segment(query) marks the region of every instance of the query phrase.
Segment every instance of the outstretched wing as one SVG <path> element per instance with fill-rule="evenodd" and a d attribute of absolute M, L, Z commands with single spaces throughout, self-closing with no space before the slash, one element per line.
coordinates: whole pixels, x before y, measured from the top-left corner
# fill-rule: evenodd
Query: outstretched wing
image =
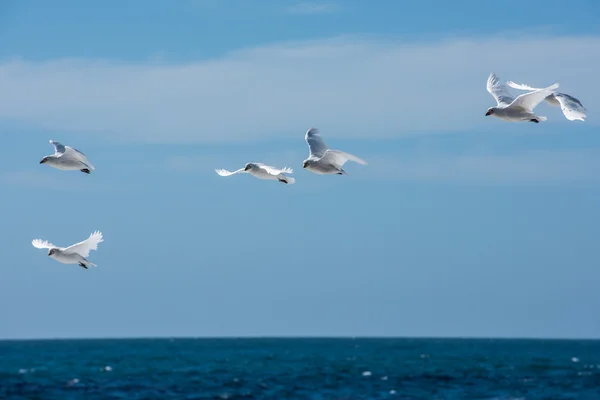
<path fill-rule="evenodd" d="M 262 169 L 263 169 L 267 172 L 272 175 L 278 175 L 282 173 L 287 173 L 292 174 L 293 172 L 292 168 L 285 167 L 281 169 L 271 166 L 266 165 L 261 163 L 254 163 L 257 165 Z"/>
<path fill-rule="evenodd" d="M 66 149 L 66 147 L 57 141 L 51 140 L 48 142 L 53 145 L 55 149 L 55 155 L 59 155 L 64 153 Z"/>
<path fill-rule="evenodd" d="M 562 111 L 565 117 L 569 120 L 579 120 L 584 121 L 586 117 L 586 109 L 579 100 L 569 95 L 561 93 L 555 93 L 552 97 L 556 99 L 559 103 Z"/>
<path fill-rule="evenodd" d="M 312 128 L 307 131 L 305 135 L 305 139 L 309 147 L 310 155 L 317 158 L 321 158 L 325 153 L 328 149 L 328 147 L 319 132 L 318 128 Z"/>
<path fill-rule="evenodd" d="M 54 146 L 55 150 L 55 155 L 80 161 L 87 166 L 90 170 L 95 170 L 95 168 L 88 159 L 86 155 L 82 152 L 76 149 L 72 148 L 68 146 L 65 146 L 58 142 L 50 139 L 50 143 Z"/>
<path fill-rule="evenodd" d="M 85 154 L 78 150 L 70 147 L 68 146 L 64 146 L 65 150 L 64 152 L 64 156 L 76 159 L 80 161 L 89 167 L 90 168 L 88 169 L 95 170 L 94 166 L 91 163 Z"/>
<path fill-rule="evenodd" d="M 511 81 L 506 81 L 506 84 L 512 88 L 520 90 L 528 91 L 532 91 L 543 90 L 540 88 L 534 88 L 528 85 L 524 84 L 518 84 Z"/>
<path fill-rule="evenodd" d="M 243 168 L 235 171 L 230 171 L 223 169 L 217 169 L 215 170 L 218 175 L 223 176 L 230 176 L 238 173 L 242 173 L 246 172 Z"/>
<path fill-rule="evenodd" d="M 67 254 L 72 254 L 76 253 L 83 257 L 88 257 L 91 250 L 96 250 L 99 243 L 103 242 L 103 237 L 101 232 L 96 231 L 91 234 L 89 238 L 83 241 L 68 247 L 62 251 Z"/>
<path fill-rule="evenodd" d="M 32 239 L 32 245 L 37 248 L 40 249 L 47 249 L 56 248 L 58 247 L 49 242 L 45 240 L 38 239 L 34 239 L 33 241 Z"/>
<path fill-rule="evenodd" d="M 555 93 L 552 95 L 548 96 L 545 100 L 550 104 L 554 106 L 560 106 L 565 117 L 570 120 L 579 120 L 584 121 L 586 117 L 586 112 L 587 110 L 580 101 L 572 96 L 562 93 Z M 528 85 L 515 83 L 511 81 L 507 81 L 507 84 L 511 87 L 521 90 L 528 90 L 533 91 L 542 90 L 544 89 L 534 88 Z"/>
<path fill-rule="evenodd" d="M 559 87 L 558 82 L 548 87 L 527 93 L 518 96 L 511 104 L 511 106 L 520 107 L 530 112 L 540 103 L 553 94 L 553 90 Z"/>
<path fill-rule="evenodd" d="M 363 165 L 367 165 L 367 162 L 351 154 L 342 151 L 336 150 L 327 150 L 321 160 L 324 163 L 328 163 L 335 166 L 340 168 L 348 161 L 353 161 Z"/>
<path fill-rule="evenodd" d="M 507 106 L 513 102 L 514 98 L 505 84 L 501 83 L 498 77 L 492 72 L 489 76 L 487 82 L 487 90 L 496 100 L 498 105 Z"/>

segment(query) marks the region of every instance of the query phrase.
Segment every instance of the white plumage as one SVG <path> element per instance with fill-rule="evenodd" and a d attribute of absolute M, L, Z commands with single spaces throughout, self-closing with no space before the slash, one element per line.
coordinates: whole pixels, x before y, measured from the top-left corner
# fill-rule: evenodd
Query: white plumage
<path fill-rule="evenodd" d="M 56 141 L 50 140 L 49 142 L 54 146 L 55 150 L 54 154 L 43 157 L 39 164 L 47 164 L 54 168 L 62 170 L 79 170 L 88 174 L 95 169 L 85 154 L 71 147 L 62 145 L 62 144 Z"/>
<path fill-rule="evenodd" d="M 221 176 L 229 176 L 240 173 L 248 173 L 259 179 L 270 180 L 277 180 L 280 182 L 287 184 L 291 184 L 295 183 L 295 179 L 283 174 L 292 174 L 293 170 L 287 167 L 281 168 L 281 169 L 261 163 L 252 162 L 246 164 L 245 168 L 242 168 L 235 171 L 230 171 L 223 169 L 215 169 L 216 173 Z"/>
<path fill-rule="evenodd" d="M 567 94 L 557 92 L 553 92 L 544 98 L 546 102 L 551 105 L 560 107 L 564 115 L 567 119 L 572 121 L 577 120 L 584 121 L 586 117 L 586 109 L 579 100 Z M 522 84 L 517 84 L 511 81 L 507 81 L 507 85 L 515 89 L 533 92 L 543 90 L 538 88 L 534 88 L 528 85 Z"/>
<path fill-rule="evenodd" d="M 497 106 L 491 107 L 486 111 L 486 116 L 490 115 L 511 122 L 529 121 L 537 123 L 548 119 L 544 116 L 539 116 L 532 113 L 535 107 L 553 93 L 553 90 L 559 87 L 558 83 L 542 89 L 537 89 L 528 93 L 522 94 L 515 98 L 505 84 L 501 82 L 495 74 L 491 73 L 488 78 L 486 87 L 488 92 L 493 96 L 497 103 Z"/>
<path fill-rule="evenodd" d="M 318 174 L 346 174 L 343 165 L 348 161 L 353 161 L 363 165 L 367 165 L 367 162 L 351 154 L 338 150 L 330 150 L 320 134 L 319 130 L 315 128 L 310 128 L 304 136 L 309 148 L 309 157 L 303 163 L 303 168 Z"/>
<path fill-rule="evenodd" d="M 82 267 L 87 269 L 88 266 L 97 266 L 88 260 L 87 259 L 91 250 L 97 250 L 99 243 L 103 242 L 103 236 L 101 232 L 96 231 L 91 234 L 89 238 L 85 240 L 65 248 L 54 245 L 46 240 L 39 239 L 35 239 L 31 242 L 33 246 L 39 249 L 49 249 L 48 255 L 59 262 L 66 264 L 78 264 Z"/>

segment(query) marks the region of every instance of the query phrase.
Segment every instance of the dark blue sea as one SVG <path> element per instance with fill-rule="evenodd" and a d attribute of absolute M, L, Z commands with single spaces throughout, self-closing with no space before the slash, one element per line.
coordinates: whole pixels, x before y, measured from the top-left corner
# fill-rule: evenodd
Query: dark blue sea
<path fill-rule="evenodd" d="M 0 341 L 0 399 L 315 399 L 586 399 L 600 399 L 600 341 L 428 339 L 140 339 L 136 340 L 86 340 Z"/>

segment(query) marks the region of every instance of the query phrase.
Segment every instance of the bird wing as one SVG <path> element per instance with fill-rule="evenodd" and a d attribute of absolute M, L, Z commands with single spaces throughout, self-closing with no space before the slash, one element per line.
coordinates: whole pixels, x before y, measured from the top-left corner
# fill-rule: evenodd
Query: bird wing
<path fill-rule="evenodd" d="M 524 84 L 518 84 L 511 81 L 506 81 L 506 84 L 512 88 L 520 90 L 528 91 L 532 91 L 543 90 L 540 88 L 534 88 L 528 85 Z"/>
<path fill-rule="evenodd" d="M 559 102 L 562 111 L 565 117 L 569 120 L 579 120 L 584 121 L 586 117 L 586 109 L 579 100 L 569 95 L 561 93 L 555 93 L 553 97 Z"/>
<path fill-rule="evenodd" d="M 49 143 L 53 145 L 55 149 L 55 155 L 59 155 L 64 153 L 66 149 L 65 146 L 58 142 L 53 140 L 50 140 Z"/>
<path fill-rule="evenodd" d="M 340 168 L 348 161 L 353 161 L 363 165 L 367 165 L 367 162 L 351 154 L 342 151 L 336 150 L 327 150 L 321 160 L 323 162 L 328 163 L 335 166 Z"/>
<path fill-rule="evenodd" d="M 55 155 L 67 158 L 71 158 L 79 161 L 88 166 L 90 170 L 95 170 L 95 168 L 88 159 L 86 155 L 82 152 L 76 149 L 72 148 L 68 146 L 65 146 L 58 142 L 50 139 L 50 143 L 54 146 L 55 150 Z"/>
<path fill-rule="evenodd" d="M 96 231 L 91 234 L 89 238 L 81 242 L 75 244 L 64 249 L 63 252 L 67 254 L 71 254 L 76 253 L 83 257 L 88 257 L 91 250 L 96 250 L 99 243 L 103 242 L 103 237 L 101 232 Z"/>
<path fill-rule="evenodd" d="M 230 171 L 223 169 L 217 169 L 215 170 L 218 175 L 223 176 L 230 176 L 234 174 L 241 173 L 245 173 L 244 169 L 242 168 L 235 171 Z"/>
<path fill-rule="evenodd" d="M 47 249 L 56 248 L 58 247 L 49 242 L 45 240 L 39 239 L 35 239 L 33 240 L 32 241 L 32 245 L 35 247 L 39 249 Z"/>
<path fill-rule="evenodd" d="M 548 96 L 545 101 L 554 106 L 560 106 L 565 117 L 570 120 L 579 120 L 584 121 L 587 109 L 584 107 L 580 101 L 572 96 L 562 93 L 553 93 L 553 95 Z M 534 91 L 545 90 L 538 88 L 534 88 L 528 85 L 515 83 L 511 81 L 507 81 L 508 85 L 516 89 Z"/>
<path fill-rule="evenodd" d="M 76 159 L 80 161 L 86 165 L 92 170 L 95 170 L 94 166 L 91 163 L 87 157 L 84 153 L 76 149 L 72 148 L 68 146 L 64 146 L 65 150 L 63 156 L 72 158 Z"/>
<path fill-rule="evenodd" d="M 487 90 L 496 100 L 498 105 L 508 106 L 510 104 L 515 100 L 513 96 L 506 85 L 500 82 L 499 78 L 492 72 L 489 76 L 487 82 Z"/>
<path fill-rule="evenodd" d="M 291 168 L 285 167 L 281 169 L 271 166 L 266 165 L 261 163 L 254 163 L 259 167 L 267 172 L 272 175 L 278 175 L 282 173 L 293 173 L 293 171 Z"/>
<path fill-rule="evenodd" d="M 553 90 L 559 87 L 559 83 L 557 83 L 545 88 L 536 90 L 523 94 L 519 95 L 511 104 L 512 107 L 520 107 L 530 112 L 532 112 L 534 108 L 548 97 L 553 94 Z"/>
<path fill-rule="evenodd" d="M 319 132 L 318 128 L 312 128 L 307 131 L 305 135 L 305 139 L 309 147 L 310 155 L 320 159 L 325 153 L 329 149 Z"/>

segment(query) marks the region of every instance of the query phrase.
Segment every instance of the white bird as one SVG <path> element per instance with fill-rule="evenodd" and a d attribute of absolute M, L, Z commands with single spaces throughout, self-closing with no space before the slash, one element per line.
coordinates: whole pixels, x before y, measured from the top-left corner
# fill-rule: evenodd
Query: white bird
<path fill-rule="evenodd" d="M 96 250 L 99 243 L 103 242 L 103 237 L 101 232 L 95 230 L 88 239 L 65 248 L 59 247 L 45 240 L 35 239 L 31 242 L 33 246 L 39 249 L 49 249 L 48 256 L 64 264 L 76 264 L 88 270 L 88 266 L 97 266 L 88 260 L 87 259 L 91 250 Z"/>
<path fill-rule="evenodd" d="M 56 141 L 50 140 L 49 142 L 55 147 L 55 154 L 43 157 L 39 164 L 47 163 L 51 167 L 62 170 L 79 170 L 87 174 L 90 174 L 91 170 L 96 170 L 90 162 L 85 154 L 71 147 L 62 145 L 62 144 Z"/>
<path fill-rule="evenodd" d="M 351 154 L 343 152 L 339 150 L 330 150 L 316 128 L 310 128 L 305 135 L 305 139 L 309 147 L 309 157 L 303 163 L 303 168 L 317 174 L 348 174 L 342 167 L 348 161 L 353 161 L 363 165 L 367 165 L 367 162 Z"/>
<path fill-rule="evenodd" d="M 578 99 L 566 94 L 557 92 L 553 92 L 544 99 L 549 105 L 561 107 L 562 112 L 567 119 L 572 121 L 577 120 L 585 121 L 587 110 Z M 534 88 L 524 84 L 517 84 L 511 81 L 507 81 L 507 85 L 515 89 L 527 91 L 539 91 L 539 88 Z"/>
<path fill-rule="evenodd" d="M 240 173 L 248 173 L 259 179 L 270 180 L 277 180 L 285 184 L 295 184 L 295 178 L 284 175 L 285 174 L 293 174 L 293 169 L 286 167 L 280 169 L 260 163 L 252 162 L 246 164 L 244 168 L 234 171 L 230 171 L 223 169 L 216 169 L 215 171 L 221 176 L 229 176 Z"/>
<path fill-rule="evenodd" d="M 501 83 L 497 76 L 492 72 L 487 79 L 487 91 L 494 97 L 497 102 L 497 106 L 490 107 L 485 114 L 487 116 L 491 115 L 504 120 L 512 122 L 529 121 L 537 123 L 548 119 L 544 116 L 538 116 L 533 113 L 533 109 L 540 103 L 553 93 L 553 90 L 559 87 L 558 82 L 546 88 L 536 90 L 526 93 L 514 98 L 505 84 Z"/>

